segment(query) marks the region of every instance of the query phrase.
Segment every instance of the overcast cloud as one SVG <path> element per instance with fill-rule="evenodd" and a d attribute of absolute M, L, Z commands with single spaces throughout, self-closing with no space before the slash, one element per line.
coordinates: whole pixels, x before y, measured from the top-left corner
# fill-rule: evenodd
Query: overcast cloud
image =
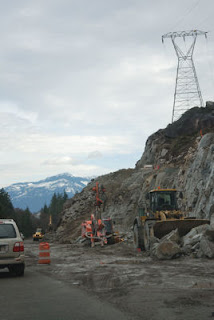
<path fill-rule="evenodd" d="M 174 31 L 198 29 L 209 32 L 207 41 L 204 37 L 198 37 L 194 57 L 195 63 L 204 101 L 213 100 L 214 86 L 213 58 L 214 54 L 213 22 L 214 0 L 151 0 L 59 0 L 12 0 L 7 2 L 1 2 L 0 19 L 0 37 L 1 41 L 0 60 L 0 188 L 16 182 L 38 180 L 51 175 L 67 172 L 77 175 L 97 175 L 123 168 L 133 167 L 143 152 L 146 140 L 150 134 L 170 123 L 171 119 L 177 60 L 171 42 L 167 38 L 163 46 L 161 39 L 162 34 Z"/>

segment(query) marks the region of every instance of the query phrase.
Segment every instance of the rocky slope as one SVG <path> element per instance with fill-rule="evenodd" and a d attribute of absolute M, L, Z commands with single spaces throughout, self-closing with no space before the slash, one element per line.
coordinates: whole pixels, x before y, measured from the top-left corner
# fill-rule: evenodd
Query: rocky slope
<path fill-rule="evenodd" d="M 197 217 L 210 218 L 214 213 L 214 103 L 208 101 L 205 108 L 194 108 L 188 111 L 177 121 L 158 131 L 149 137 L 146 143 L 145 150 L 141 158 L 137 163 L 135 169 L 122 170 L 99 177 L 66 203 L 56 234 L 56 239 L 62 242 L 71 242 L 80 235 L 80 227 L 81 221 L 89 217 L 91 212 L 93 212 L 94 196 L 92 188 L 97 181 L 105 186 L 107 198 L 105 212 L 103 215 L 112 217 L 115 221 L 118 229 L 128 230 L 132 224 L 134 218 L 137 214 L 139 208 L 145 200 L 145 195 L 149 190 L 159 186 L 163 187 L 176 188 L 183 191 L 184 198 L 179 200 L 180 208 Z"/>

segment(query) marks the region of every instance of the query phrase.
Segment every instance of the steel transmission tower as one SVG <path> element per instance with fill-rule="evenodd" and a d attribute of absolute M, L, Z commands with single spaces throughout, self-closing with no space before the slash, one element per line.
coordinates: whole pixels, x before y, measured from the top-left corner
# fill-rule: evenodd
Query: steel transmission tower
<path fill-rule="evenodd" d="M 176 79 L 173 108 L 172 117 L 172 122 L 179 119 L 184 112 L 192 107 L 197 106 L 203 107 L 203 101 L 194 63 L 193 60 L 193 54 L 196 42 L 197 36 L 199 35 L 203 35 L 207 38 L 207 32 L 196 30 L 190 30 L 192 31 L 172 32 L 168 33 L 162 36 L 162 41 L 163 43 L 165 38 L 171 38 L 178 60 Z M 189 47 L 182 51 L 176 42 L 176 38 L 182 37 L 184 42 L 188 36 L 191 41 Z"/>

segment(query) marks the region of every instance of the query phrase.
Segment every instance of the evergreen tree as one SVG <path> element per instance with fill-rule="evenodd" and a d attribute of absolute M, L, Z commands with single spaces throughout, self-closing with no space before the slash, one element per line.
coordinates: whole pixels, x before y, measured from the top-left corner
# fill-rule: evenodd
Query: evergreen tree
<path fill-rule="evenodd" d="M 21 232 L 23 233 L 25 237 L 31 237 L 34 231 L 33 216 L 29 209 L 30 208 L 27 208 L 24 210 L 17 208 L 15 210 L 15 220 L 17 224 L 20 231 Z"/>
<path fill-rule="evenodd" d="M 29 209 L 30 208 L 26 208 L 24 211 L 23 220 L 23 224 L 22 226 L 23 230 L 23 234 L 27 237 L 32 236 L 33 232 L 32 219 L 32 215 Z"/>
<path fill-rule="evenodd" d="M 40 225 L 43 231 L 44 229 L 44 232 L 47 228 L 49 223 L 50 216 L 49 211 L 49 209 L 45 203 L 45 206 L 41 209 L 40 216 Z"/>
<path fill-rule="evenodd" d="M 13 219 L 15 218 L 15 214 L 13 206 L 8 193 L 2 188 L 1 190 L 0 188 L 0 218 L 9 218 Z"/>
<path fill-rule="evenodd" d="M 68 198 L 68 196 L 64 189 L 63 194 L 58 193 L 54 193 L 51 200 L 49 208 L 46 204 L 41 210 L 40 217 L 38 220 L 30 211 L 28 207 L 24 210 L 18 208 L 14 209 L 8 193 L 4 189 L 0 189 L 0 217 L 5 219 L 10 218 L 15 220 L 19 228 L 20 232 L 22 232 L 25 237 L 29 237 L 33 234 L 37 227 L 41 227 L 44 231 L 48 229 L 50 218 L 51 215 L 52 219 L 52 224 L 55 229 L 60 219 L 60 213 L 62 212 L 64 203 Z"/>
<path fill-rule="evenodd" d="M 68 195 L 64 189 L 63 198 L 63 202 L 64 200 L 63 205 L 68 198 Z"/>
<path fill-rule="evenodd" d="M 8 193 L 2 188 L 1 190 L 0 188 L 0 218 L 5 219 L 13 219 L 17 224 L 19 229 L 24 235 L 26 237 L 32 236 L 33 233 L 38 225 L 38 219 L 33 216 L 28 207 L 24 210 L 18 208 L 14 209 Z"/>
<path fill-rule="evenodd" d="M 68 198 L 68 196 L 64 189 L 64 193 L 63 194 L 57 193 L 58 194 L 54 193 L 54 194 L 52 197 L 49 208 L 49 215 L 53 216 L 52 217 L 52 222 L 54 227 L 56 227 L 59 221 L 60 217 L 60 213 L 62 212 L 64 203 Z"/>

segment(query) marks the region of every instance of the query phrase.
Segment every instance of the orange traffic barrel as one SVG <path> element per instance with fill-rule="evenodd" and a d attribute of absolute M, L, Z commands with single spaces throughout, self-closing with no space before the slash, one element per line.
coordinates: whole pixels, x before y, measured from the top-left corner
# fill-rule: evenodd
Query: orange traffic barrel
<path fill-rule="evenodd" d="M 50 247 L 49 243 L 45 242 L 41 242 L 39 245 L 39 259 L 38 263 L 41 264 L 50 264 Z"/>

